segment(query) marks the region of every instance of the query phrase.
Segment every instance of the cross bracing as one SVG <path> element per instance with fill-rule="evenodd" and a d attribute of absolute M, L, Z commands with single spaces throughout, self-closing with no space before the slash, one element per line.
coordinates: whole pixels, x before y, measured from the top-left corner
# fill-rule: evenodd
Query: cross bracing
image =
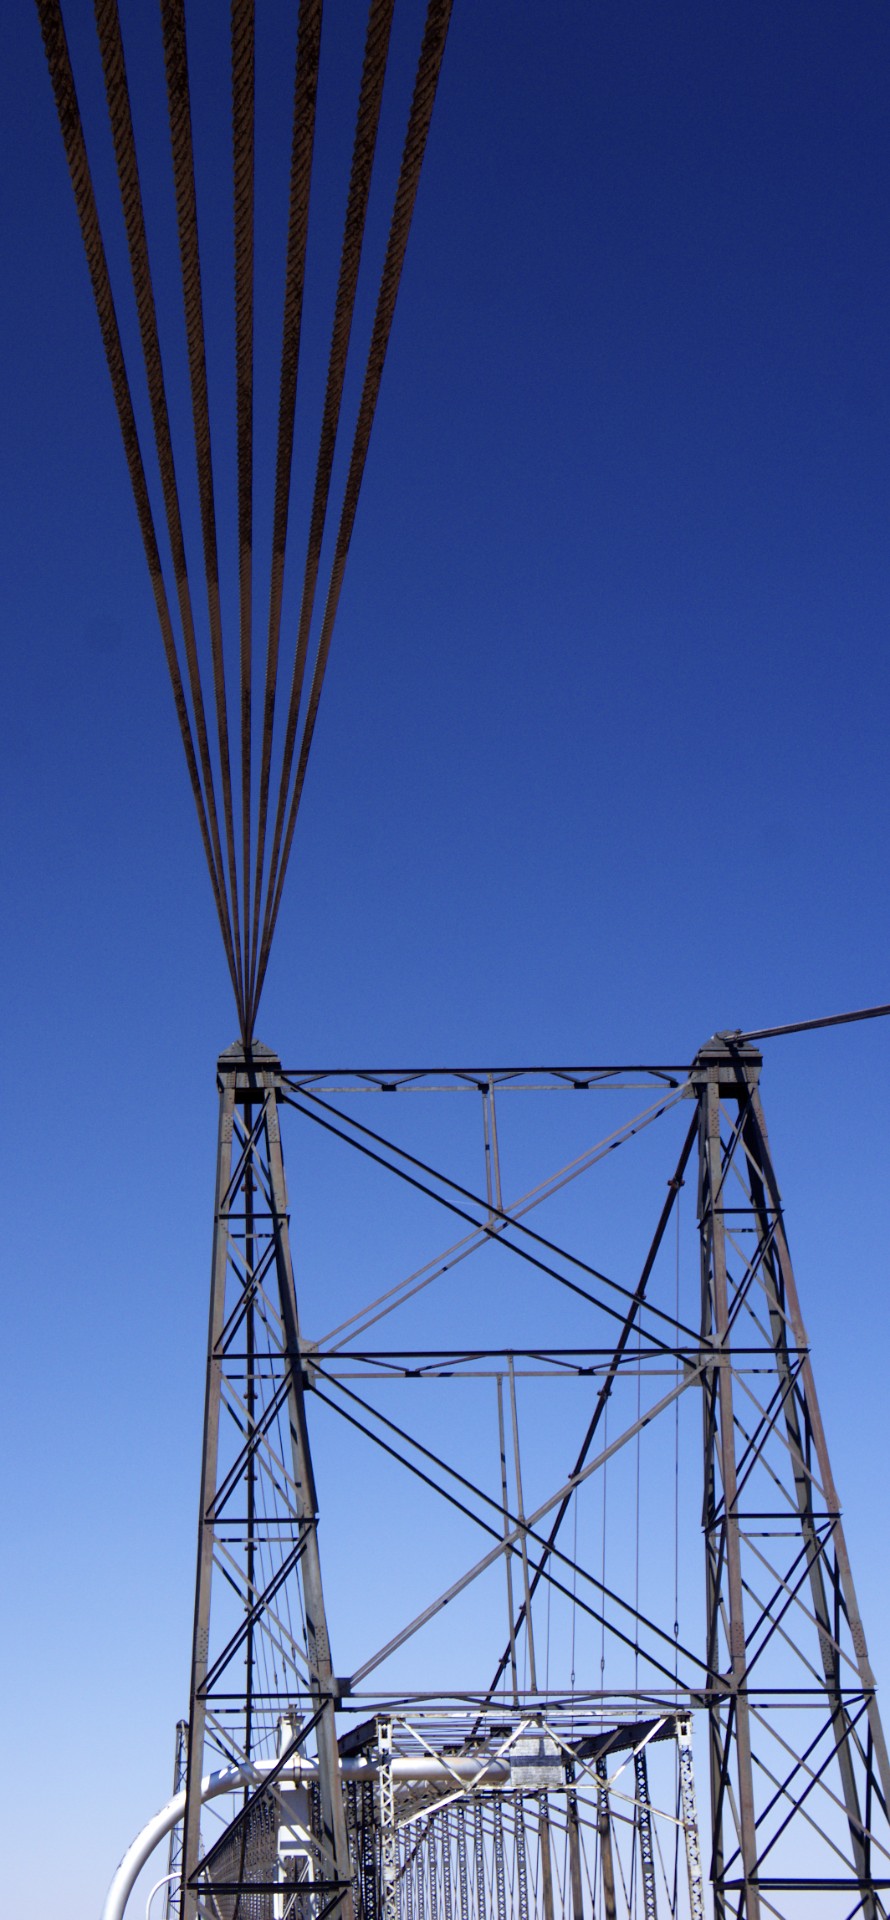
<path fill-rule="evenodd" d="M 760 1057 L 752 1047 L 719 1038 L 686 1071 L 609 1069 L 338 1075 L 288 1073 L 259 1046 L 220 1057 L 220 1145 L 182 1911 L 249 1896 L 281 1912 L 278 1874 L 303 1876 L 293 1912 L 470 1913 L 592 1913 L 835 1914 L 885 1915 L 890 1868 L 886 1747 L 819 1409 L 759 1093 Z M 638 1264 L 605 1260 L 609 1206 L 646 1193 L 660 1158 L 662 1199 L 640 1220 Z M 531 1172 L 532 1110 L 546 1117 L 535 1142 L 572 1148 Z M 297 1198 L 288 1209 L 281 1124 L 296 1148 Z M 200 1779 L 216 1772 L 236 1785 L 202 1811 Z M 419 1257 L 433 1217 L 453 1224 Z M 622 1750 L 621 1779 L 603 1764 Z"/>

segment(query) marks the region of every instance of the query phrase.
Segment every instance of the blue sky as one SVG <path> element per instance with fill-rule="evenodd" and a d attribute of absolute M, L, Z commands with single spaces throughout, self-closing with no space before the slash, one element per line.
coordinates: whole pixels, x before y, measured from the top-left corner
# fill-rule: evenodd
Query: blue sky
<path fill-rule="evenodd" d="M 888 999 L 886 708 L 890 464 L 887 89 L 890 17 L 878 0 L 511 6 L 504 0 L 458 0 L 259 1033 L 295 1064 L 685 1058 L 717 1027 L 767 1024 Z M 51 1836 L 65 1865 L 70 1920 L 93 1916 L 123 1842 L 165 1793 L 187 1676 L 215 1124 L 214 1064 L 235 1023 L 36 22 L 27 7 L 5 13 L 0 66 L 4 236 L 3 871 L 6 1003 L 7 1529 L 12 1571 L 0 1603 L 11 1719 L 3 1756 L 26 1854 Z M 886 1028 L 880 1024 L 769 1045 L 763 1086 L 866 1620 L 889 1685 L 883 1360 L 887 1337 Z M 334 273 L 362 8 L 333 0 L 321 102 L 330 130 L 309 260 L 321 289 Z M 122 13 L 140 83 L 153 230 L 165 232 L 155 11 L 130 5 Z M 197 6 L 208 199 L 225 231 L 224 115 L 214 117 L 213 8 Z M 82 1757 L 52 1806 L 23 1781 L 49 1743 Z M 328 326 L 323 303 L 308 328 L 303 490 Z M 392 157 L 419 10 L 408 3 L 382 149 Z M 66 8 L 86 104 L 97 99 L 88 7 Z M 283 128 L 290 78 L 266 57 L 269 129 Z M 227 333 L 222 321 L 210 341 L 224 418 Z M 227 298 L 225 246 L 209 224 L 209 265 Z M 271 188 L 261 232 L 271 257 L 282 201 Z M 159 272 L 161 306 L 175 316 L 175 262 Z M 34 1920 L 56 1911 L 49 1884 L 29 1902 Z M 221 427 L 220 488 L 232 488 Z M 278 286 L 265 325 L 274 348 Z"/>

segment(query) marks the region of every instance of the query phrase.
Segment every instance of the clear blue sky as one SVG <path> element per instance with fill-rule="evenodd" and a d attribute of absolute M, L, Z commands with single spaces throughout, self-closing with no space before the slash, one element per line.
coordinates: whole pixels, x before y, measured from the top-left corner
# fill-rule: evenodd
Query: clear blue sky
<path fill-rule="evenodd" d="M 296 1064 L 687 1057 L 716 1027 L 766 1024 L 888 999 L 887 617 L 890 580 L 889 10 L 877 0 L 735 0 L 726 5 L 458 0 L 259 1034 Z M 167 1790 L 174 1722 L 186 1699 L 215 1125 L 214 1062 L 235 1024 L 36 20 L 27 4 L 4 12 L 0 77 L 4 239 L 3 878 L 6 1003 L 6 1516 L 4 1801 L 25 1854 L 50 1850 L 63 1865 L 68 1920 L 92 1920 L 121 1847 Z M 881 1024 L 772 1044 L 763 1083 L 866 1621 L 890 1690 L 886 1597 L 887 1028 Z M 332 158 L 322 179 L 313 259 L 319 286 L 330 284 L 355 73 L 363 7 L 332 0 L 327 92 Z M 164 225 L 155 10 L 122 8 L 140 82 L 156 224 Z M 67 8 L 87 102 L 97 97 L 86 0 Z M 61 1784 L 34 1790 L 48 1747 L 79 1756 Z M 273 129 L 291 84 L 269 57 L 262 72 Z M 321 313 L 308 332 L 307 370 L 317 389 L 327 323 Z M 59 1896 L 48 1883 L 27 1903 L 31 1920 L 50 1920 Z M 272 195 L 262 233 L 272 246 L 280 204 Z M 215 9 L 196 7 L 199 43 Z"/>

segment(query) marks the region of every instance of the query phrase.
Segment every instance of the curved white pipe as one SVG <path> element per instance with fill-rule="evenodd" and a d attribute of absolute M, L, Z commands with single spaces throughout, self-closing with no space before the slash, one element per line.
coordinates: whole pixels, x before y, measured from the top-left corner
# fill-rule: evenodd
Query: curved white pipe
<path fill-rule="evenodd" d="M 176 1872 L 163 1875 L 155 1884 L 150 1891 L 146 1905 L 146 1920 L 150 1920 L 150 1914 L 151 1908 L 155 1895 L 159 1890 L 180 1877 L 179 1873 Z"/>
<path fill-rule="evenodd" d="M 120 1861 L 107 1893 L 100 1920 L 122 1920 L 136 1879 L 156 1846 L 184 1817 L 186 1793 L 184 1788 L 161 1808 L 135 1838 Z M 492 1756 L 483 1767 L 478 1759 L 464 1756 L 444 1760 L 432 1755 L 396 1756 L 391 1767 L 395 1781 L 438 1782 L 445 1784 L 457 1778 L 492 1785 L 510 1776 L 507 1761 Z M 279 1762 L 272 1760 L 229 1767 L 202 1778 L 201 1803 L 246 1785 L 260 1785 L 264 1776 L 277 1768 Z M 317 1777 L 317 1763 L 295 1756 L 277 1778 L 288 1788 Z M 342 1776 L 356 1780 L 375 1780 L 379 1771 L 375 1762 L 346 1757 L 340 1764 Z"/>
<path fill-rule="evenodd" d="M 184 1788 L 162 1807 L 138 1834 L 122 1858 L 109 1887 L 102 1911 L 102 1920 L 122 1920 L 130 1893 L 140 1872 L 157 1845 L 184 1816 L 186 1796 Z M 202 1802 L 244 1784 L 246 1778 L 259 1774 L 259 1768 L 230 1767 L 203 1778 L 201 1784 Z M 270 1770 L 275 1762 L 269 1762 L 266 1770 Z"/>

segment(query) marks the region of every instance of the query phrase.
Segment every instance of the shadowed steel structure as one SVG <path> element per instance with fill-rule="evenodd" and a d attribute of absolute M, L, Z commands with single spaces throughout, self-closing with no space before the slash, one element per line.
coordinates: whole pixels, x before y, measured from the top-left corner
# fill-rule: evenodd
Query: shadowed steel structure
<path fill-rule="evenodd" d="M 751 1044 L 718 1035 L 690 1067 L 292 1073 L 260 1045 L 223 1054 L 185 1825 L 182 1915 L 374 1915 L 374 1920 L 488 1920 L 488 1915 L 861 1915 L 880 1920 L 889 1910 L 888 1753 L 816 1393 L 759 1091 L 761 1056 Z M 282 1116 L 456 1218 L 458 1240 L 317 1339 L 301 1329 L 282 1156 Z M 323 1585 L 320 1512 L 310 1435 L 332 1418 L 356 1445 L 354 1472 L 335 1476 L 340 1506 L 356 1501 L 353 1553 L 360 1564 L 360 1506 L 379 1517 L 379 1555 L 396 1566 L 397 1506 L 386 1491 L 390 1470 L 410 1475 L 428 1509 L 411 1505 L 410 1536 L 420 1527 L 438 1565 L 436 1509 L 444 1503 L 479 1535 L 479 1551 L 401 1619 L 398 1580 L 385 1582 L 387 1632 L 345 1670 L 334 1661 Z M 546 1304 L 562 1294 L 598 1340 L 571 1348 L 514 1344 L 424 1348 L 367 1345 L 366 1333 L 469 1258 L 520 1269 Z M 634 1284 L 601 1271 L 570 1239 L 545 1234 L 536 1210 L 681 1120 L 684 1135 Z M 647 1105 L 582 1154 L 511 1203 L 502 1192 L 503 1103 L 507 1096 L 644 1092 Z M 413 1126 L 419 1102 L 469 1094 L 481 1108 L 481 1179 L 477 1187 L 372 1125 L 379 1094 L 398 1101 L 399 1126 Z M 698 1440 L 683 1413 L 683 1472 L 698 1495 L 677 1511 L 678 1567 L 700 1564 L 705 1603 L 671 1598 L 668 1556 L 640 1521 L 641 1448 L 646 1435 L 656 1464 L 680 1445 L 680 1409 L 699 1406 Z M 412 1394 L 496 1390 L 500 1468 L 488 1485 L 412 1415 Z M 579 1541 L 577 1495 L 637 1459 L 637 1575 L 626 1547 L 615 1574 Z M 520 1394 L 571 1391 L 571 1408 L 587 1403 L 564 1473 L 544 1496 L 530 1487 L 540 1444 L 520 1438 Z M 405 1685 L 401 1650 L 418 1648 L 446 1609 L 485 1587 L 472 1651 L 465 1645 L 460 1672 L 424 1668 L 424 1684 Z M 679 1198 L 690 1182 L 698 1191 L 699 1297 L 680 1297 Z M 201 1778 L 227 1763 L 253 1782 L 202 1821 Z M 576 1671 L 576 1632 L 602 1635 L 601 1670 Z M 664 1304 L 673 1235 L 677 1244 L 677 1295 Z M 650 1560 L 654 1607 L 640 1588 L 640 1553 Z M 392 1409 L 392 1393 L 407 1389 L 407 1413 Z"/>

